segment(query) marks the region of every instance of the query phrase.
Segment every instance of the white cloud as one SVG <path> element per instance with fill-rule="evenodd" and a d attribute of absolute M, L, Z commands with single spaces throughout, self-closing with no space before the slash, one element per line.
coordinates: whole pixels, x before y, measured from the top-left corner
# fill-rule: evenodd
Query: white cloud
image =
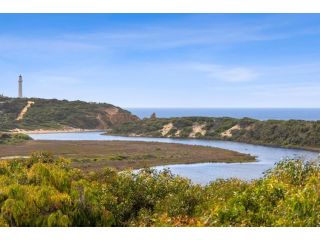
<path fill-rule="evenodd" d="M 246 42 L 251 42 L 270 41 L 289 38 L 307 34 L 319 34 L 319 32 L 312 28 L 308 31 L 305 29 L 301 30 L 299 29 L 292 32 L 281 32 L 273 31 L 274 25 L 268 25 L 260 23 L 250 24 L 243 24 L 231 23 L 227 25 L 222 25 L 206 24 L 196 28 L 192 28 L 184 23 L 173 26 L 133 26 L 129 24 L 122 28 L 110 30 L 97 30 L 90 32 L 63 33 L 52 36 L 39 35 L 38 37 L 10 35 L 0 34 L 0 50 L 14 50 L 25 51 L 29 49 L 32 51 L 36 50 L 59 51 L 76 51 L 111 50 L 117 48 L 150 50 L 166 49 L 170 49 L 182 47 L 205 45 L 209 46 L 222 45 L 233 45 Z"/>
<path fill-rule="evenodd" d="M 222 81 L 231 82 L 245 82 L 255 80 L 259 75 L 259 74 L 256 70 L 246 67 L 238 66 L 232 67 L 220 65 L 212 64 L 201 64 L 197 63 L 199 64 L 191 64 L 191 69 L 193 69 L 197 71 L 205 73 L 210 78 Z"/>

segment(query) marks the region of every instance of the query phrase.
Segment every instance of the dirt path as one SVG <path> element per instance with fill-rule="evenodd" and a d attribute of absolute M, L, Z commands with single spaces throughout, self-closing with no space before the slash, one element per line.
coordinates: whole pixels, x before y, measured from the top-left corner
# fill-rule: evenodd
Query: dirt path
<path fill-rule="evenodd" d="M 28 101 L 27 104 L 22 110 L 16 119 L 17 121 L 22 120 L 25 114 L 26 114 L 28 110 L 35 102 L 31 101 Z"/>
<path fill-rule="evenodd" d="M 31 156 L 9 156 L 5 157 L 0 157 L 0 160 L 5 160 L 20 159 L 26 159 L 30 157 Z"/>

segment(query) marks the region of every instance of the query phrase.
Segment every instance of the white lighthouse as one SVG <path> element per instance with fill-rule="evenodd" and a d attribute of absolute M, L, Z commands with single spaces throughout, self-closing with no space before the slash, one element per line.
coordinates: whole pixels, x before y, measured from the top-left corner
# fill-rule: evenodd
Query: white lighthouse
<path fill-rule="evenodd" d="M 19 76 L 18 84 L 19 82 L 18 96 L 20 98 L 24 97 L 23 96 L 23 91 L 22 86 L 23 80 L 22 79 L 22 75 Z"/>

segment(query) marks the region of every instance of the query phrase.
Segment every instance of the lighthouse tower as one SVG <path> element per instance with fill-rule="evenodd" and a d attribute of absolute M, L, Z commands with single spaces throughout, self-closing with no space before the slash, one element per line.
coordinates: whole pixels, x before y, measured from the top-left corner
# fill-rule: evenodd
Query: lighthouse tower
<path fill-rule="evenodd" d="M 22 84 L 23 80 L 22 81 L 22 77 L 20 74 L 18 82 L 19 83 L 18 96 L 20 98 L 24 97 L 23 96 Z"/>

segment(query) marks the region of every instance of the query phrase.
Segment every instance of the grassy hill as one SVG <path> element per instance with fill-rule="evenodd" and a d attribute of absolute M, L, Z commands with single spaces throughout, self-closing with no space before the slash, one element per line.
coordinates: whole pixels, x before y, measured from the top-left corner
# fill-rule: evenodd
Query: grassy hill
<path fill-rule="evenodd" d="M 18 128 L 19 129 L 29 130 L 42 129 L 59 129 L 70 128 L 93 129 L 106 129 L 118 124 L 139 120 L 138 118 L 127 111 L 107 103 L 91 103 L 80 101 L 72 101 L 52 99 L 26 98 L 12 98 L 0 96 L 0 131 L 6 131 Z"/>
<path fill-rule="evenodd" d="M 191 138 L 215 139 L 236 141 L 250 143 L 259 144 L 276 145 L 290 147 L 320 148 L 320 121 L 311 121 L 291 120 L 287 121 L 281 120 L 273 120 L 263 121 L 247 118 L 239 119 L 223 117 L 222 118 L 202 117 L 185 117 L 183 118 L 163 118 L 153 119 L 147 118 L 137 122 L 125 123 L 114 127 L 110 133 L 122 135 L 133 135 L 155 137 Z"/>

